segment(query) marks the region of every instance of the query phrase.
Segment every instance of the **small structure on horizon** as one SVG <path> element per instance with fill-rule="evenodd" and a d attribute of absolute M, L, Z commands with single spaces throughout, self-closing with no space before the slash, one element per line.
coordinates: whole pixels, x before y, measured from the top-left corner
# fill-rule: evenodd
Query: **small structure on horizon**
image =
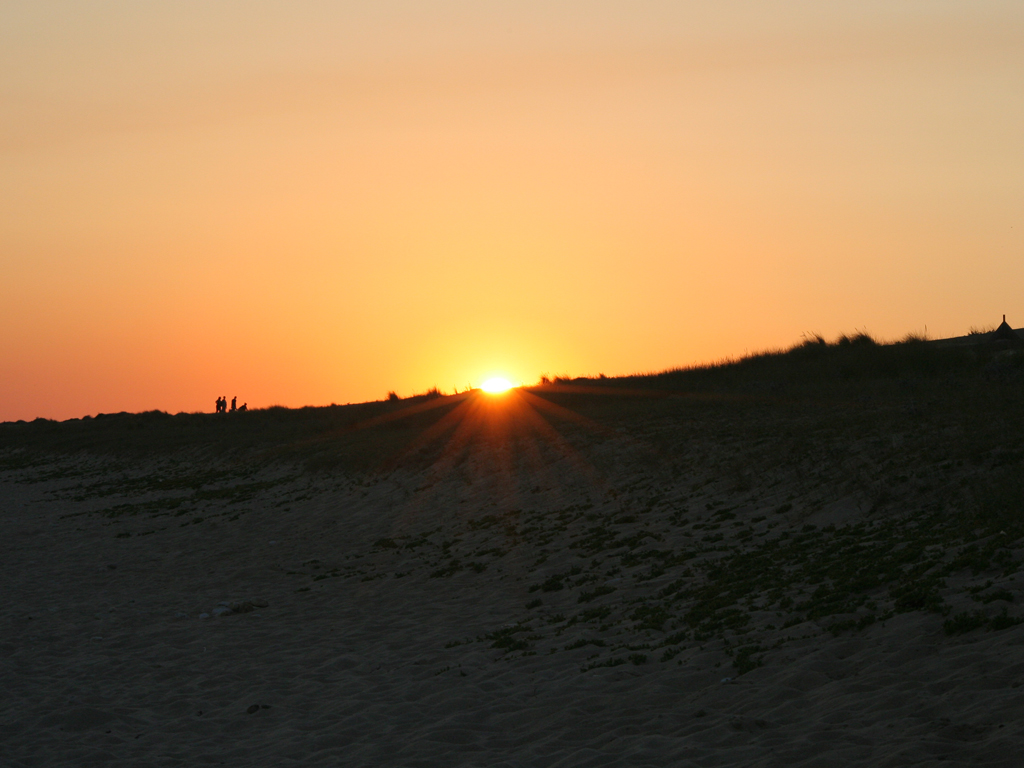
<path fill-rule="evenodd" d="M 998 326 L 996 330 L 992 332 L 990 339 L 993 340 L 1022 341 L 1020 337 L 1006 321 L 1006 317 L 1004 313 L 1002 323 Z"/>

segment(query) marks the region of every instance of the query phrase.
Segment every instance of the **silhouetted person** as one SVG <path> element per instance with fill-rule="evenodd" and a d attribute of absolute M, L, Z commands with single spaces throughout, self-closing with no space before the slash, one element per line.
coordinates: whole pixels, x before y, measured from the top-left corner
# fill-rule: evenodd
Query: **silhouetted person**
<path fill-rule="evenodd" d="M 240 412 L 243 411 L 247 411 L 247 403 L 243 403 L 238 409 Z"/>
<path fill-rule="evenodd" d="M 232 398 L 231 403 L 231 411 L 233 412 L 237 410 L 236 404 L 237 400 L 237 396 L 236 396 Z"/>
<path fill-rule="evenodd" d="M 215 411 L 216 413 L 220 413 L 221 409 L 221 401 L 219 396 L 216 400 L 216 404 Z"/>

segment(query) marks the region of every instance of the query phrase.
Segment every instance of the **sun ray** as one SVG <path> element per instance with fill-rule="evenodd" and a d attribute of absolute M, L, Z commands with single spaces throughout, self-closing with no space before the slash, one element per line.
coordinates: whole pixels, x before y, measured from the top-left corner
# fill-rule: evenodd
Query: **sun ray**
<path fill-rule="evenodd" d="M 398 453 L 378 467 L 380 480 L 390 476 L 407 501 L 401 505 L 402 512 L 392 525 L 394 536 L 414 535 L 424 514 L 439 506 L 450 508 L 451 514 L 472 518 L 486 513 L 506 517 L 512 531 L 531 506 L 532 495 L 539 486 L 558 495 L 581 490 L 596 502 L 615 503 L 608 494 L 612 487 L 604 473 L 581 449 L 579 436 L 588 434 L 602 440 L 615 439 L 632 449 L 649 450 L 653 446 L 542 397 L 551 390 L 515 388 L 498 397 L 478 390 L 404 408 L 359 423 L 358 428 L 385 427 L 405 417 L 427 412 L 444 402 L 456 404 L 416 432 Z M 534 557 L 533 551 L 520 550 L 513 541 L 509 541 L 507 567 L 521 567 Z M 580 387 L 581 392 L 560 390 L 551 394 L 612 394 Z M 575 438 L 564 434 L 558 424 L 573 425 Z M 492 500 L 487 512 L 480 505 L 481 494 Z"/>
<path fill-rule="evenodd" d="M 387 465 L 392 468 L 407 460 L 417 452 L 427 447 L 433 442 L 441 438 L 445 433 L 456 429 L 467 420 L 469 414 L 475 403 L 475 399 L 466 395 L 459 396 L 460 400 L 457 406 L 443 416 L 416 438 L 397 456 Z"/>

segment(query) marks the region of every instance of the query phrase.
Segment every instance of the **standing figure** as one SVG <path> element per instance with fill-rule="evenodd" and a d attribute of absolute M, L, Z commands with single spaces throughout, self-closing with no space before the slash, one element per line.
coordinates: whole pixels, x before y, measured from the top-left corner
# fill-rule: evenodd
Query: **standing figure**
<path fill-rule="evenodd" d="M 237 396 L 236 396 L 232 398 L 231 403 L 231 411 L 233 412 L 237 410 L 236 404 L 237 400 Z"/>

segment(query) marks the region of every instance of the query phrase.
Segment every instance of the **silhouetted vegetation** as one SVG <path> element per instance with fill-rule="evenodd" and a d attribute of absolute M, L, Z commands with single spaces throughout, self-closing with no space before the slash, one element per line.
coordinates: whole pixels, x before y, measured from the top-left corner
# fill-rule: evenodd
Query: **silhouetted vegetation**
<path fill-rule="evenodd" d="M 780 408 L 779 417 L 794 416 L 813 402 L 833 402 L 857 409 L 895 404 L 910 409 L 941 407 L 965 414 L 1004 408 L 1017 401 L 1024 369 L 1024 354 L 1018 345 L 1003 343 L 946 344 L 910 337 L 896 344 L 877 344 L 868 334 L 860 333 L 828 343 L 821 336 L 811 336 L 789 350 L 764 352 L 737 360 L 641 375 L 571 379 L 558 377 L 529 391 L 586 416 L 619 424 L 643 412 L 662 413 L 701 402 L 708 409 Z M 365 470 L 387 465 L 397 459 L 429 463 L 437 454 L 437 446 L 418 446 L 411 455 L 407 451 L 429 426 L 436 423 L 470 393 L 446 397 L 435 387 L 420 395 L 401 399 L 392 391 L 384 402 L 289 409 L 278 406 L 235 413 L 228 419 L 209 414 L 119 413 L 58 422 L 43 420 L 0 424 L 0 467 L 14 468 L 39 462 L 48 454 L 77 453 L 129 457 L 150 456 L 197 451 L 226 460 L 298 462 L 309 469 L 343 468 Z"/>
<path fill-rule="evenodd" d="M 763 392 L 790 390 L 797 392 L 829 394 L 836 382 L 908 381 L 946 376 L 999 373 L 1019 375 L 1024 367 L 1024 352 L 1019 345 L 987 341 L 980 334 L 976 343 L 941 341 L 928 341 L 923 335 L 910 333 L 898 343 L 879 344 L 867 333 L 858 333 L 852 336 L 841 335 L 832 344 L 816 333 L 789 349 L 758 353 L 739 359 L 675 369 L 657 373 L 608 378 L 604 376 L 554 379 L 556 384 L 587 384 L 606 387 L 635 387 L 698 392 L 754 391 Z"/>

